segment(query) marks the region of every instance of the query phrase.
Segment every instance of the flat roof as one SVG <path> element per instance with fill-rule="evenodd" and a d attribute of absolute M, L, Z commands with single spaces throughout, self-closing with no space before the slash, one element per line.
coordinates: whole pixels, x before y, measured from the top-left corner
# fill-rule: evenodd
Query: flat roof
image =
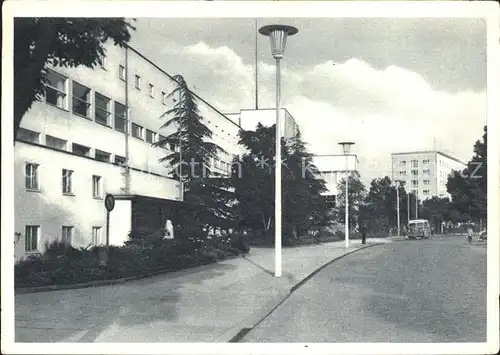
<path fill-rule="evenodd" d="M 164 70 L 155 63 L 140 52 L 139 51 L 128 44 L 125 44 L 125 47 L 128 48 L 157 69 L 168 77 L 173 81 L 176 82 L 173 76 Z M 188 89 L 195 97 L 208 106 L 224 118 L 235 125 L 242 131 L 242 127 L 227 117 L 226 118 L 225 114 L 220 111 L 212 105 L 197 94 L 190 89 Z"/>
<path fill-rule="evenodd" d="M 391 155 L 402 155 L 421 154 L 425 154 L 432 153 L 441 155 L 455 161 L 460 163 L 464 165 L 466 165 L 466 163 L 448 154 L 441 151 L 435 150 L 425 150 L 421 151 L 402 152 L 396 153 L 391 153 Z"/>

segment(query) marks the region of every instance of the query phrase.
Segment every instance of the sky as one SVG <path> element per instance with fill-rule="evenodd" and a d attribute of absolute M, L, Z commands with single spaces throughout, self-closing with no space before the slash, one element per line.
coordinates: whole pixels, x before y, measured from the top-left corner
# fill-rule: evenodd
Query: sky
<path fill-rule="evenodd" d="M 316 154 L 341 154 L 339 141 L 348 140 L 355 142 L 354 152 L 359 156 L 361 176 L 366 183 L 376 177 L 391 176 L 390 153 L 432 149 L 436 147 L 466 162 L 472 157 L 474 142 L 480 138 L 486 121 L 486 21 L 479 19 L 455 18 L 388 18 L 254 19 L 146 19 L 136 19 L 131 44 L 169 73 L 183 75 L 193 90 L 224 114 L 255 107 L 255 29 L 270 23 L 290 24 L 300 29 L 297 35 L 289 38 L 282 65 L 282 104 L 297 121 L 309 151 Z M 275 68 L 268 37 L 257 35 L 258 84 L 259 108 L 275 108 Z"/>

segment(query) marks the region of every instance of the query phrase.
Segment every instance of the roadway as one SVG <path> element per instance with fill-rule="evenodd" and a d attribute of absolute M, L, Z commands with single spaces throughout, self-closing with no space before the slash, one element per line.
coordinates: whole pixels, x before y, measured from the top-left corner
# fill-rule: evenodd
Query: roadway
<path fill-rule="evenodd" d="M 298 289 L 280 306 L 245 336 L 240 342 L 486 342 L 486 246 L 482 244 L 468 245 L 464 237 L 437 237 L 431 240 L 408 240 L 365 249 L 349 255 L 333 263 L 324 269 Z"/>

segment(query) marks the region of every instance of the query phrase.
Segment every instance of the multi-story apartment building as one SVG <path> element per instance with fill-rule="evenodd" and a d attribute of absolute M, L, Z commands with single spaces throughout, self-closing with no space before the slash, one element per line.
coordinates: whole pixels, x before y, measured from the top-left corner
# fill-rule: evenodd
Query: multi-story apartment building
<path fill-rule="evenodd" d="M 276 109 L 241 109 L 239 113 L 226 113 L 226 116 L 232 120 L 244 130 L 255 130 L 259 122 L 266 127 L 273 126 L 276 122 Z M 298 125 L 293 117 L 286 108 L 281 108 L 280 115 L 281 136 L 288 138 L 296 136 L 298 132 Z"/>
<path fill-rule="evenodd" d="M 359 161 L 357 155 L 353 154 L 346 155 L 314 155 L 313 162 L 318 169 L 323 180 L 325 180 L 328 191 L 323 194 L 325 197 L 328 208 L 335 208 L 338 192 L 338 185 L 346 175 L 346 171 L 350 174 L 355 174 L 359 179 Z"/>
<path fill-rule="evenodd" d="M 23 118 L 15 145 L 15 229 L 17 236 L 15 254 L 17 260 L 30 253 L 43 251 L 45 243 L 58 238 L 78 247 L 105 243 L 106 212 L 102 198 L 108 193 L 113 194 L 116 200 L 115 208 L 110 214 L 110 245 L 120 245 L 127 239 L 130 231 L 152 221 L 160 228 L 168 220 L 173 220 L 181 204 L 181 188 L 179 182 L 169 177 L 169 167 L 158 160 L 179 148 L 174 145 L 167 147 L 153 147 L 152 143 L 176 130 L 161 128 L 169 117 L 160 117 L 174 105 L 174 98 L 167 96 L 177 86 L 172 77 L 132 47 L 121 48 L 109 44 L 103 66 L 92 69 L 81 67 L 74 68 L 50 67 L 45 98 L 35 103 Z M 212 169 L 222 175 L 229 173 L 232 156 L 244 152 L 237 143 L 240 127 L 198 96 L 199 109 L 205 123 L 213 132 L 212 140 L 228 152 L 212 163 Z"/>
<path fill-rule="evenodd" d="M 422 151 L 395 153 L 392 154 L 392 179 L 401 181 L 407 191 L 409 191 L 417 195 L 419 199 L 427 199 L 435 196 L 443 198 L 450 197 L 447 191 L 446 185 L 449 174 L 454 170 L 459 171 L 465 168 L 466 164 L 454 157 L 450 155 L 437 150 L 431 150 L 427 151 Z"/>

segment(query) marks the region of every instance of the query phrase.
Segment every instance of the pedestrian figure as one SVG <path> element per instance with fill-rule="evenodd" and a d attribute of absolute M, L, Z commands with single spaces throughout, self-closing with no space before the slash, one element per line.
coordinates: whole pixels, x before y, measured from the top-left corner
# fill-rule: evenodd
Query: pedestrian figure
<path fill-rule="evenodd" d="M 405 226 L 403 223 L 402 230 L 402 234 L 404 238 L 406 238 L 407 232 L 406 224 Z"/>
<path fill-rule="evenodd" d="M 361 223 L 359 225 L 359 231 L 361 236 L 362 242 L 362 244 L 366 244 L 366 238 L 367 230 L 366 226 L 365 221 L 361 221 Z"/>
<path fill-rule="evenodd" d="M 470 245 L 472 241 L 472 239 L 473 231 L 470 225 L 467 230 L 467 238 Z"/>

